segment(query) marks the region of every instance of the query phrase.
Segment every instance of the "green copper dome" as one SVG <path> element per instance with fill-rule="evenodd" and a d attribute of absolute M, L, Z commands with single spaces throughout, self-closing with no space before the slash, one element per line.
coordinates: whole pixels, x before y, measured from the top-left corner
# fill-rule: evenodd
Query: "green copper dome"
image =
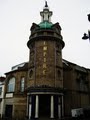
<path fill-rule="evenodd" d="M 53 24 L 51 22 L 45 21 L 43 23 L 42 21 L 39 25 L 41 29 L 45 29 L 44 28 L 46 29 L 51 28 Z"/>

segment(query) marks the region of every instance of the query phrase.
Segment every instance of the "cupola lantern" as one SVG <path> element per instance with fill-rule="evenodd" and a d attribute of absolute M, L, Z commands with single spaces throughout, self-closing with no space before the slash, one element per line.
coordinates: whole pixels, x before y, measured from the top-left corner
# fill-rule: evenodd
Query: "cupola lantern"
<path fill-rule="evenodd" d="M 41 22 L 45 22 L 46 21 L 51 22 L 52 11 L 49 11 L 49 7 L 48 6 L 47 1 L 45 1 L 45 5 L 43 9 L 44 10 L 40 12 L 41 18 Z"/>

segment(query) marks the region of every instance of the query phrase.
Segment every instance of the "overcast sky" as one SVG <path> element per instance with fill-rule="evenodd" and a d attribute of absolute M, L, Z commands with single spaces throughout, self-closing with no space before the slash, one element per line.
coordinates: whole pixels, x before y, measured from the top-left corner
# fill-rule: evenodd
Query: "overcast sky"
<path fill-rule="evenodd" d="M 33 22 L 37 23 L 37 24 L 41 22 L 40 11 L 42 11 L 45 3 L 45 0 L 0 0 L 0 76 L 5 75 L 3 74 L 10 71 L 12 66 L 14 66 L 23 62 L 27 62 L 29 59 L 29 50 L 27 46 L 27 41 L 29 40 L 30 32 L 30 28 Z M 90 22 L 88 22 L 87 16 L 90 12 L 90 0 L 47 0 L 50 10 L 53 11 L 52 22 L 54 23 L 59 22 L 62 29 L 62 33 L 64 42 L 65 42 L 65 46 L 63 50 L 62 49 L 63 57 L 63 58 L 69 61 L 84 67 L 89 68 L 90 68 L 90 45 L 89 40 L 83 41 L 82 38 L 84 32 L 86 32 L 87 33 L 90 28 Z"/>

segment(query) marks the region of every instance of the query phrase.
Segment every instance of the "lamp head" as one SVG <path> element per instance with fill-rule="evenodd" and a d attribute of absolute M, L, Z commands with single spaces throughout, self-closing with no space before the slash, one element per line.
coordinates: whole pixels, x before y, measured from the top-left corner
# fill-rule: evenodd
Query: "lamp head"
<path fill-rule="evenodd" d="M 88 20 L 90 23 L 90 14 L 86 15 L 88 16 Z"/>
<path fill-rule="evenodd" d="M 87 34 L 85 32 L 82 38 L 83 40 L 87 40 L 89 38 Z"/>

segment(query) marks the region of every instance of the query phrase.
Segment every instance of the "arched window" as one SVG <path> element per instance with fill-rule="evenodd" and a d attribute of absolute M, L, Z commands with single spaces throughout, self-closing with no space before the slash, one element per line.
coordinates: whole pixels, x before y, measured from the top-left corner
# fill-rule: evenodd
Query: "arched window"
<path fill-rule="evenodd" d="M 13 77 L 9 79 L 8 83 L 8 87 L 7 92 L 14 92 L 15 90 L 15 77 Z"/>

